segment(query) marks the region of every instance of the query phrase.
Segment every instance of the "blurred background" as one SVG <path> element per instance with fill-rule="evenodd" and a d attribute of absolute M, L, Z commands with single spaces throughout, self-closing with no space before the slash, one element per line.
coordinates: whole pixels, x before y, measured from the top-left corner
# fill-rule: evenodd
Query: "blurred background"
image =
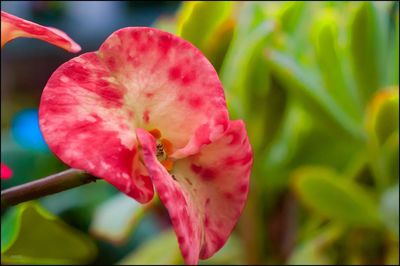
<path fill-rule="evenodd" d="M 378 2 L 225 2 L 135 1 L 1 1 L 1 10 L 31 21 L 63 30 L 82 47 L 81 53 L 96 50 L 113 31 L 128 26 L 152 26 L 178 35 L 196 45 L 215 66 L 224 85 L 231 119 L 244 119 L 254 152 L 254 160 L 249 197 L 236 229 L 223 249 L 203 264 L 399 264 L 399 112 L 398 88 L 399 80 L 399 3 L 394 1 Z M 124 196 L 108 183 L 100 181 L 1 211 L 1 264 L 183 264 L 167 212 L 157 200 L 144 206 Z M 1 161 L 13 169 L 13 178 L 1 180 L 1 188 L 5 189 L 67 169 L 49 150 L 39 130 L 37 112 L 42 90 L 53 71 L 64 62 L 76 56 L 40 40 L 20 38 L 6 45 L 1 51 Z"/>

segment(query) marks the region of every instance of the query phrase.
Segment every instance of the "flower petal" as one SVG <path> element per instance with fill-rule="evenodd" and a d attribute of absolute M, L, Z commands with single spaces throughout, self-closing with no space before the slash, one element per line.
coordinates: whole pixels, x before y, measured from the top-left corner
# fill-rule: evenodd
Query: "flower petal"
<path fill-rule="evenodd" d="M 125 102 L 130 105 L 137 115 L 135 123 L 137 127 L 149 130 L 156 128 L 160 130 L 163 137 L 172 142 L 175 150 L 185 147 L 200 126 L 209 127 L 207 139 L 220 135 L 225 131 L 228 123 L 228 115 L 222 85 L 214 68 L 202 53 L 190 43 L 174 35 L 153 28 L 139 27 L 128 27 L 114 32 L 103 44 L 99 50 L 99 55 L 118 81 L 128 90 Z"/>
<path fill-rule="evenodd" d="M 6 165 L 2 163 L 1 164 L 1 179 L 7 179 L 11 177 L 12 175 L 12 170 Z"/>
<path fill-rule="evenodd" d="M 176 36 L 156 29 L 141 27 L 128 27 L 115 32 L 105 41 L 97 52 L 86 53 L 67 62 L 57 69 L 50 78 L 43 92 L 39 112 L 39 122 L 44 137 L 49 147 L 62 161 L 75 168 L 83 169 L 94 175 L 107 180 L 121 190 L 142 202 L 150 200 L 152 193 L 151 183 L 146 170 L 138 159 L 135 129 L 140 127 L 150 131 L 158 128 L 163 138 L 171 142 L 172 152 L 184 149 L 184 156 L 198 152 L 201 146 L 220 136 L 228 126 L 228 115 L 222 86 L 213 67 L 197 48 Z"/>
<path fill-rule="evenodd" d="M 232 121 L 223 136 L 214 142 L 203 147 L 198 154 L 176 161 L 174 168 L 171 172 L 172 176 L 163 168 L 156 158 L 155 151 L 155 142 L 153 136 L 141 129 L 137 129 L 137 135 L 142 147 L 143 157 L 146 166 L 161 200 L 168 210 L 175 230 L 181 250 L 187 264 L 197 264 L 198 258 L 205 259 L 210 257 L 224 245 L 235 225 L 243 209 L 248 192 L 249 184 L 249 177 L 253 158 L 251 148 L 244 125 L 242 121 Z"/>
<path fill-rule="evenodd" d="M 76 43 L 68 36 L 63 32 L 57 29 L 49 27 L 45 27 L 40 25 L 20 18 L 5 12 L 1 10 L 1 48 L 8 42 L 14 39 L 19 37 L 23 37 L 36 38 L 60 47 L 70 52 L 74 52 L 75 53 L 80 51 L 81 47 Z"/>
<path fill-rule="evenodd" d="M 141 164 L 138 159 L 136 140 L 134 124 L 132 120 L 133 113 L 127 108 L 123 108 L 123 98 L 126 91 L 111 76 L 108 69 L 100 60 L 96 53 L 90 52 L 75 58 L 62 65 L 50 78 L 42 94 L 39 112 L 39 124 L 44 137 L 51 150 L 64 162 L 74 168 L 82 169 L 98 177 L 103 178 L 128 195 L 143 203 L 153 199 L 153 187 L 146 170 Z"/>

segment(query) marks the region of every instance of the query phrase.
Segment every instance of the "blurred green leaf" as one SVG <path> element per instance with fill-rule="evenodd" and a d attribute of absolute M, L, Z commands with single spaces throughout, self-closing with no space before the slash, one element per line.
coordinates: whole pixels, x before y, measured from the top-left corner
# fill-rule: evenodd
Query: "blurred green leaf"
<path fill-rule="evenodd" d="M 399 33 L 400 35 L 399 28 L 399 6 L 398 2 L 392 2 L 391 12 L 390 17 L 390 37 L 388 40 L 388 55 L 389 53 L 388 60 L 387 75 L 388 85 L 395 85 L 399 84 Z"/>
<path fill-rule="evenodd" d="M 399 28 L 399 8 L 397 8 L 397 10 L 395 20 L 395 37 L 394 50 L 395 50 L 393 58 L 395 59 L 394 62 L 394 70 L 393 68 L 394 74 L 393 83 L 395 84 L 399 84 L 399 33 L 400 29 Z"/>
<path fill-rule="evenodd" d="M 175 232 L 171 229 L 168 229 L 152 239 L 144 243 L 136 250 L 123 259 L 117 264 L 122 265 L 128 265 L 139 264 L 146 265 L 150 264 L 167 265 L 173 264 L 178 265 L 182 265 L 183 261 L 176 238 Z M 241 241 L 233 233 L 230 237 L 224 247 L 209 259 L 199 261 L 199 265 L 220 265 L 239 264 L 243 264 L 245 257 L 244 250 L 241 245 Z"/>
<path fill-rule="evenodd" d="M 224 246 L 214 255 L 210 258 L 206 260 L 201 260 L 199 264 L 202 265 L 218 265 L 245 264 L 245 252 L 242 246 L 241 241 L 234 233 L 229 238 Z"/>
<path fill-rule="evenodd" d="M 388 185 L 392 184 L 398 180 L 399 173 L 398 175 L 399 166 L 398 162 L 399 158 L 399 94 L 398 87 L 385 90 L 378 93 L 374 97 L 368 107 L 368 111 L 366 115 L 366 127 L 369 139 L 368 145 L 369 151 L 369 158 L 376 180 L 378 188 L 381 192 Z"/>
<path fill-rule="evenodd" d="M 234 2 L 222 1 L 215 1 L 210 2 L 206 1 L 188 1 L 183 3 L 179 13 L 178 14 L 178 35 L 190 42 L 200 49 L 211 62 L 217 70 L 219 68 L 227 49 L 232 36 L 234 23 L 231 18 Z"/>
<path fill-rule="evenodd" d="M 386 253 L 385 259 L 384 263 L 387 265 L 399 265 L 400 257 L 399 252 L 400 248 L 399 247 L 399 243 L 398 238 L 397 240 L 391 241 L 389 242 L 387 246 L 388 246 Z"/>
<path fill-rule="evenodd" d="M 334 172 L 327 168 L 319 167 L 304 167 L 296 170 L 293 174 L 293 187 L 299 198 L 306 206 L 323 216 L 330 219 L 343 223 L 356 226 L 376 226 L 380 224 L 380 219 L 377 205 L 367 192 L 359 186 L 350 180 L 342 178 L 338 178 Z"/>
<path fill-rule="evenodd" d="M 196 1 L 192 2 L 183 2 L 179 15 L 178 13 L 178 34 L 182 37 L 201 49 L 204 48 L 204 45 L 208 40 L 212 34 L 231 14 L 233 4 L 232 2 L 218 1 L 213 2 L 203 1 Z"/>
<path fill-rule="evenodd" d="M 380 163 L 380 167 L 382 167 L 383 174 L 388 181 L 388 185 L 399 180 L 399 132 L 397 131 L 392 134 L 388 139 L 382 148 L 380 154 L 379 152 L 380 157 L 377 161 Z"/>
<path fill-rule="evenodd" d="M 247 32 L 246 36 L 238 37 L 241 35 L 239 25 L 235 35 L 234 39 L 231 43 L 220 71 L 220 78 L 226 89 L 226 94 L 228 107 L 233 114 L 233 117 L 244 117 L 246 112 L 252 104 L 248 96 L 252 93 L 250 89 L 257 91 L 256 93 L 265 95 L 268 91 L 268 74 L 265 64 L 254 65 L 253 69 L 250 64 L 255 57 L 259 57 L 261 52 L 264 47 L 269 36 L 273 29 L 273 24 L 267 21 L 256 26 L 251 31 Z M 262 82 L 258 81 L 258 82 L 262 87 L 255 88 L 249 87 L 246 83 L 246 79 L 248 80 L 254 77 L 252 70 L 258 67 L 259 78 L 263 77 Z M 244 12 L 239 19 L 239 23 L 246 16 L 248 12 Z"/>
<path fill-rule="evenodd" d="M 294 2 L 289 2 L 281 3 L 282 6 L 280 10 L 279 19 L 282 29 L 286 32 L 293 32 L 298 26 L 301 17 L 304 13 L 304 10 L 307 3 L 303 1 L 296 1 Z"/>
<path fill-rule="evenodd" d="M 166 230 L 166 231 L 142 244 L 139 248 L 135 250 L 130 254 L 129 254 L 118 263 L 118 265 L 130 265 L 139 264 L 143 265 L 156 264 L 162 265 L 179 264 L 183 264 L 183 259 L 180 252 L 175 234 L 173 230 Z"/>
<path fill-rule="evenodd" d="M 19 218 L 19 214 L 16 208 L 12 208 L 14 209 L 9 210 L 2 220 L 1 227 L 1 253 L 3 254 L 12 244 L 14 240 L 17 236 L 19 228 L 17 222 Z"/>
<path fill-rule="evenodd" d="M 206 56 L 210 61 L 218 72 L 220 70 L 232 39 L 234 31 L 236 25 L 234 19 L 228 19 L 213 33 L 210 39 L 204 48 L 204 52 Z"/>
<path fill-rule="evenodd" d="M 5 217 L 2 217 L 1 258 L 2 263 L 11 264 L 75 264 L 90 263 L 96 255 L 97 251 L 97 247 L 89 237 L 75 229 L 69 226 L 61 220 L 45 210 L 36 203 L 32 202 L 28 202 L 15 207 L 8 212 Z"/>
<path fill-rule="evenodd" d="M 309 65 L 315 63 L 312 46 L 309 39 L 311 24 L 312 26 L 312 19 L 315 15 L 313 14 L 318 14 L 322 4 L 317 2 L 312 3 L 305 1 L 300 2 L 293 2 L 279 3 L 279 11 L 273 16 L 278 26 L 278 34 L 273 38 L 274 43 L 273 48 L 284 52 L 291 55 L 295 60 L 301 64 Z"/>
<path fill-rule="evenodd" d="M 335 13 L 335 10 L 330 9 L 326 9 L 321 11 L 320 17 L 316 20 L 312 29 L 314 34 L 313 42 L 319 66 L 324 82 L 325 87 L 333 98 L 344 110 L 353 119 L 357 121 L 361 121 L 361 104 L 358 100 L 356 93 L 352 87 L 348 83 L 345 76 L 342 64 L 344 63 L 342 59 L 344 55 L 339 44 L 339 15 Z"/>
<path fill-rule="evenodd" d="M 265 187 L 269 194 L 279 189 L 283 189 L 287 186 L 291 170 L 304 165 L 317 165 L 329 167 L 339 172 L 348 171 L 348 167 L 349 163 L 358 164 L 357 160 L 361 149 L 365 154 L 364 144 L 360 143 L 356 143 L 350 139 L 342 138 L 329 130 L 318 125 L 310 115 L 309 113 L 304 111 L 293 96 L 289 100 L 282 128 L 276 133 L 276 138 L 271 145 L 271 149 L 258 156 L 263 158 L 260 166 L 264 174 L 259 179 Z M 361 163 L 365 166 L 367 158 Z M 351 176 L 343 176 L 346 178 Z"/>
<path fill-rule="evenodd" d="M 134 228 L 140 221 L 145 211 L 145 205 L 143 205 L 122 193 L 118 193 L 118 194 L 107 200 L 96 208 L 90 227 L 90 232 L 98 237 L 117 244 L 121 244 L 127 241 Z"/>
<path fill-rule="evenodd" d="M 261 67 L 263 64 L 251 64 L 250 70 L 252 74 L 246 76 L 250 78 L 246 83 L 252 90 L 248 92 L 249 97 L 252 104 L 247 111 L 244 118 L 248 132 L 250 141 L 255 152 L 262 152 L 266 149 L 269 148 L 272 142 L 277 135 L 279 130 L 282 125 L 287 105 L 287 93 L 272 77 L 270 87 L 268 90 L 264 89 L 262 84 L 256 84 L 257 82 L 261 83 L 267 77 L 267 73 L 266 69 Z M 264 90 L 268 93 L 265 95 L 261 95 L 260 91 Z M 261 74 L 261 70 L 265 70 L 265 72 Z M 261 66 L 258 68 L 255 66 Z"/>
<path fill-rule="evenodd" d="M 265 153 L 260 156 L 263 161 L 260 165 L 264 174 L 263 176 L 256 176 L 265 187 L 266 190 L 276 190 L 279 188 L 286 187 L 290 168 L 290 163 L 292 162 L 301 146 L 301 144 L 304 138 L 308 133 L 311 123 L 308 118 L 303 109 L 293 102 L 293 99 L 289 99 L 288 107 L 286 111 L 283 124 L 277 134 L 277 138 L 272 142 L 270 149 L 265 151 Z M 257 156 L 255 159 L 258 160 Z"/>
<path fill-rule="evenodd" d="M 333 225 L 329 224 L 329 225 L 324 227 L 317 232 L 314 237 L 307 239 L 298 245 L 296 247 L 286 263 L 289 265 L 325 265 L 334 264 L 333 258 L 330 255 L 325 249 L 335 241 L 342 232 L 341 227 L 334 224 Z"/>
<path fill-rule="evenodd" d="M 256 16 L 262 17 L 262 6 L 253 4 L 246 4 L 243 13 L 239 18 L 238 27 L 235 33 L 235 37 L 230 46 L 223 65 L 220 72 L 221 79 L 227 91 L 228 108 L 240 113 L 233 112 L 233 117 L 244 119 L 248 128 L 249 136 L 252 146 L 256 150 L 263 150 L 272 140 L 281 123 L 283 116 L 286 103 L 286 92 L 280 88 L 278 84 L 271 79 L 266 61 L 261 55 L 263 50 L 274 27 L 272 23 L 266 22 L 262 23 L 257 18 L 252 21 L 247 20 Z"/>
<path fill-rule="evenodd" d="M 399 184 L 396 185 L 387 189 L 383 194 L 381 199 L 381 203 L 380 207 L 383 218 L 382 220 L 383 220 L 385 224 L 397 239 L 398 241 L 399 235 Z"/>
<path fill-rule="evenodd" d="M 80 210 L 83 212 L 81 218 L 85 217 L 89 222 L 92 218 L 92 214 L 99 204 L 100 204 L 117 193 L 118 193 L 118 190 L 107 182 L 102 180 L 98 180 L 95 184 L 84 186 L 77 187 L 73 189 L 47 196 L 38 200 L 47 210 L 57 215 L 61 215 L 66 212 L 73 210 Z"/>
<path fill-rule="evenodd" d="M 354 17 L 351 24 L 350 41 L 350 46 L 353 65 L 353 69 L 358 85 L 358 92 L 363 103 L 366 104 L 374 92 L 376 91 L 385 85 L 384 81 L 386 61 L 387 59 L 387 38 L 388 26 L 383 11 L 378 8 L 378 3 L 371 1 L 366 1 L 364 2 L 360 2 L 354 13 Z"/>
<path fill-rule="evenodd" d="M 367 123 L 367 129 L 372 136 L 370 137 L 376 138 L 378 145 L 383 145 L 387 139 L 393 132 L 398 131 L 399 125 L 399 92 L 398 87 L 393 87 L 393 88 L 383 91 L 377 94 L 376 95 L 370 104 L 366 119 Z"/>
<path fill-rule="evenodd" d="M 152 25 L 152 27 L 154 27 L 164 31 L 166 31 L 173 34 L 177 34 L 177 25 L 176 18 L 173 16 L 167 16 L 163 15 L 165 16 L 160 16 Z"/>
<path fill-rule="evenodd" d="M 320 84 L 316 78 L 315 73 L 303 69 L 289 56 L 277 51 L 268 50 L 266 55 L 270 66 L 271 71 L 277 78 L 281 85 L 302 102 L 305 108 L 309 110 L 310 114 L 316 118 L 323 124 L 334 130 L 339 134 L 347 133 L 348 134 L 343 136 L 352 136 L 356 140 L 364 139 L 363 138 L 364 133 L 362 132 L 361 125 L 352 119 L 342 110 L 328 93 Z"/>
<path fill-rule="evenodd" d="M 268 20 L 267 16 L 265 3 L 255 1 L 251 2 L 243 2 L 239 4 L 242 4 L 236 8 L 240 11 L 238 16 L 238 20 L 234 38 L 238 41 L 243 40 L 246 36 Z"/>

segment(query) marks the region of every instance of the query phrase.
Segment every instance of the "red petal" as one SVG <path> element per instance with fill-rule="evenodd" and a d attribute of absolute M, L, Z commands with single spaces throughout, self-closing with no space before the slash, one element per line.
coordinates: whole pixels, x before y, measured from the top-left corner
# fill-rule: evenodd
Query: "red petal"
<path fill-rule="evenodd" d="M 84 54 L 71 60 L 64 64 L 52 75 L 43 92 L 39 110 L 39 122 L 42 133 L 51 150 L 63 161 L 71 167 L 85 170 L 94 175 L 105 179 L 123 192 L 141 202 L 148 202 L 153 196 L 153 187 L 145 169 L 141 167 L 138 158 L 134 122 L 132 118 L 133 114 L 128 108 L 122 108 L 123 97 L 125 93 L 125 89 L 112 81 L 109 71 L 101 62 L 98 56 L 94 52 Z"/>
<path fill-rule="evenodd" d="M 221 135 L 227 127 L 228 117 L 222 86 L 213 67 L 197 48 L 176 36 L 156 29 L 140 27 L 130 27 L 116 31 L 103 43 L 99 51 L 81 55 L 64 64 L 54 72 L 43 91 L 39 112 L 40 124 L 44 137 L 51 150 L 62 160 L 72 167 L 85 170 L 110 182 L 126 193 L 130 190 L 129 194 L 140 201 L 149 200 L 151 183 L 148 177 L 143 179 L 147 172 L 140 164 L 137 154 L 135 129 L 140 127 L 149 130 L 158 129 L 164 139 L 171 141 L 174 151 L 184 148 L 184 155 L 195 153 L 200 147 Z M 104 162 L 109 166 L 106 170 L 103 166 Z"/>
<path fill-rule="evenodd" d="M 163 137 L 172 142 L 175 149 L 179 149 L 185 147 L 193 136 L 197 128 L 210 125 L 210 129 L 208 138 L 212 138 L 223 133 L 228 122 L 228 115 L 222 85 L 213 66 L 199 50 L 188 42 L 174 35 L 153 28 L 139 27 L 129 27 L 114 32 L 103 44 L 99 50 L 99 55 L 118 81 L 128 90 L 126 102 L 137 113 L 136 126 L 149 130 L 156 128 L 160 130 Z"/>
<path fill-rule="evenodd" d="M 12 170 L 6 165 L 2 163 L 1 164 L 1 179 L 7 179 L 11 177 L 12 175 Z"/>
<path fill-rule="evenodd" d="M 155 142 L 153 137 L 142 129 L 137 129 L 138 138 L 142 146 L 143 155 L 145 164 L 148 169 L 160 198 L 168 210 L 176 233 L 181 250 L 187 264 L 197 264 L 198 258 L 207 259 L 220 249 L 225 243 L 237 222 L 242 211 L 247 197 L 249 185 L 249 177 L 253 158 L 243 121 L 232 121 L 222 138 L 202 148 L 199 153 L 184 159 L 175 161 L 173 172 L 174 178 L 164 169 L 155 157 Z"/>
<path fill-rule="evenodd" d="M 70 52 L 79 52 L 82 48 L 76 43 L 68 36 L 63 32 L 57 29 L 49 27 L 45 27 L 35 23 L 28 21 L 7 13 L 1 10 L 1 44 L 2 48 L 7 42 L 19 37 L 23 37 L 36 38 L 60 47 Z"/>

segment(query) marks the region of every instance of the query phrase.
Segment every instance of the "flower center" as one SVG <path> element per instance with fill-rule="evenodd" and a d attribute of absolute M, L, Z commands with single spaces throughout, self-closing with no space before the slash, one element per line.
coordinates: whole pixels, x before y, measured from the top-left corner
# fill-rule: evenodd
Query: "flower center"
<path fill-rule="evenodd" d="M 158 143 L 156 147 L 156 154 L 157 158 L 159 161 L 163 161 L 167 159 L 167 155 L 162 144 L 163 143 Z"/>
<path fill-rule="evenodd" d="M 156 148 L 156 156 L 158 160 L 167 170 L 167 171 L 171 171 L 173 167 L 173 160 L 167 156 L 173 153 L 172 152 L 172 143 L 166 139 L 165 138 L 161 138 L 161 134 L 159 130 L 158 129 L 154 129 L 148 132 L 153 135 L 156 139 L 157 143 Z"/>

